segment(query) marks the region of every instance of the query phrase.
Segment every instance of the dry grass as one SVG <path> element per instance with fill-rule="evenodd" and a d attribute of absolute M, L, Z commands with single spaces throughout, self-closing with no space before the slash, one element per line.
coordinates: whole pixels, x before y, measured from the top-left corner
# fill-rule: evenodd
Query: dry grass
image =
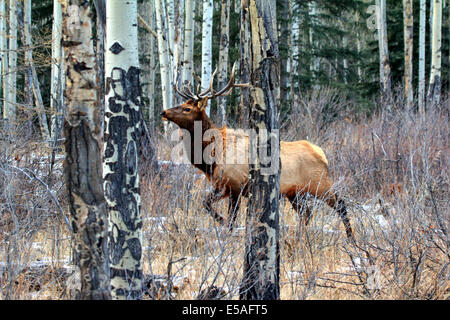
<path fill-rule="evenodd" d="M 287 200 L 280 201 L 281 299 L 449 299 L 448 184 L 448 97 L 442 104 L 440 111 L 429 111 L 422 120 L 413 113 L 399 110 L 389 115 L 381 115 L 355 121 L 345 116 L 333 122 L 322 116 L 325 109 L 345 102 L 325 94 L 319 98 L 313 95 L 297 104 L 299 109 L 283 130 L 284 137 L 291 140 L 307 137 L 324 148 L 329 161 L 335 187 L 348 204 L 350 217 L 356 236 L 356 243 L 347 242 L 341 221 L 337 215 L 319 200 L 307 200 L 315 215 L 308 227 L 303 226 Z M 224 298 L 237 299 L 244 253 L 245 199 L 234 230 L 231 234 L 218 225 L 202 207 L 205 191 L 210 187 L 202 175 L 190 166 L 163 166 L 160 173 L 148 173 L 142 181 L 142 213 L 144 217 L 144 273 L 165 276 L 172 280 L 163 284 L 152 297 L 162 299 L 194 299 L 210 286 L 215 286 Z M 9 221 L 9 227 L 1 226 L 0 259 L 4 264 L 1 280 L 2 298 L 53 299 L 67 298 L 55 272 L 70 255 L 70 238 L 56 204 L 41 183 L 26 176 L 14 167 L 31 170 L 47 184 L 61 206 L 66 209 L 66 199 L 60 170 L 61 160 L 57 161 L 50 177 L 46 177 L 49 169 L 48 151 L 32 157 L 32 150 L 25 150 L 18 141 L 1 140 L 0 176 L 1 218 Z M 51 268 L 44 270 L 39 288 L 30 286 L 30 279 L 24 279 L 21 269 L 31 265 L 38 259 L 47 259 Z M 169 160 L 170 148 L 160 137 L 156 143 L 160 159 Z M 324 121 L 322 131 L 311 125 L 310 119 Z M 217 203 L 217 211 L 226 213 L 227 200 Z M 302 114 L 305 104 L 310 106 L 309 117 Z M 13 160 L 20 151 L 21 161 Z"/>

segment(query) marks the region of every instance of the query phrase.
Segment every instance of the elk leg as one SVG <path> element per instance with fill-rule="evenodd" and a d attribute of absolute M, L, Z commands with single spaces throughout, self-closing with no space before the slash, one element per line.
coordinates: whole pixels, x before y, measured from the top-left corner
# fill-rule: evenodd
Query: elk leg
<path fill-rule="evenodd" d="M 228 213 L 229 221 L 228 230 L 231 232 L 233 229 L 234 225 L 240 206 L 241 199 L 240 194 L 236 195 L 232 194 L 230 198 L 230 200 L 228 209 Z"/>
<path fill-rule="evenodd" d="M 293 208 L 297 213 L 298 214 L 300 219 L 305 223 L 303 224 L 308 225 L 312 215 L 312 213 L 309 207 L 306 202 L 306 197 L 303 195 L 294 195 L 296 196 L 288 197 L 288 198 L 291 203 Z M 301 212 L 300 208 L 304 208 L 304 212 Z"/>
<path fill-rule="evenodd" d="M 350 223 L 350 221 L 347 215 L 347 210 L 344 201 L 336 196 L 335 196 L 326 200 L 327 204 L 335 210 L 339 215 L 342 220 L 343 223 L 346 231 L 347 238 L 352 239 L 353 239 L 353 232 Z"/>
<path fill-rule="evenodd" d="M 213 218 L 221 224 L 223 225 L 224 224 L 224 220 L 222 216 L 218 214 L 214 208 L 212 206 L 213 203 L 221 199 L 223 195 L 219 192 L 213 192 L 209 194 L 208 194 L 206 198 L 203 203 L 205 209 L 210 213 Z"/>

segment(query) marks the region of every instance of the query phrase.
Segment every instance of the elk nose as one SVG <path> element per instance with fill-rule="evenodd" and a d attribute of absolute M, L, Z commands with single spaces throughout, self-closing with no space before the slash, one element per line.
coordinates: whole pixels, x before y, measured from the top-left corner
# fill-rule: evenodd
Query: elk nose
<path fill-rule="evenodd" d="M 159 114 L 162 116 L 166 115 L 165 114 L 165 111 L 164 111 Z"/>

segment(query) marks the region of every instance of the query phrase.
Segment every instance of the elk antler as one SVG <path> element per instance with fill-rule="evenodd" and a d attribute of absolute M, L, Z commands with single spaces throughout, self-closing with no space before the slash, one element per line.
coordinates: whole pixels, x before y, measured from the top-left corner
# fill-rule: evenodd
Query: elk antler
<path fill-rule="evenodd" d="M 197 102 L 205 98 L 209 99 L 213 99 L 220 96 L 226 96 L 231 93 L 233 88 L 238 87 L 250 87 L 250 83 L 240 84 L 234 84 L 235 75 L 236 61 L 233 65 L 229 82 L 227 84 L 225 87 L 218 91 L 214 91 L 213 86 L 214 79 L 217 73 L 217 67 L 211 76 L 209 84 L 209 88 L 202 92 L 196 95 L 191 92 L 190 87 L 190 82 L 187 86 L 183 84 L 183 91 L 181 92 L 178 88 L 178 80 L 175 86 L 176 91 L 179 95 L 188 100 L 192 100 Z"/>

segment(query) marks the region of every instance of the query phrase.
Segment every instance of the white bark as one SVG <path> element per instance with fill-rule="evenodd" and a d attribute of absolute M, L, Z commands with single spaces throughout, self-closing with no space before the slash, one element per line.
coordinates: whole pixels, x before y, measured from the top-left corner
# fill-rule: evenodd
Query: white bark
<path fill-rule="evenodd" d="M 418 96 L 419 101 L 418 102 L 419 114 L 423 115 L 425 108 L 425 46 L 426 24 L 426 0 L 420 0 L 420 18 L 419 41 L 419 83 L 418 90 L 419 98 Z"/>
<path fill-rule="evenodd" d="M 309 37 L 310 37 L 310 43 L 312 47 L 312 51 L 313 55 L 311 64 L 310 69 L 312 73 L 312 77 L 314 81 L 316 80 L 320 65 L 319 62 L 319 58 L 316 56 L 317 50 L 316 46 L 317 44 L 315 40 L 314 29 L 316 25 L 317 21 L 317 5 L 315 1 L 311 1 L 309 4 L 309 17 L 311 21 L 311 25 Z"/>
<path fill-rule="evenodd" d="M 218 79 L 218 87 L 221 88 L 226 85 L 227 77 L 228 66 L 229 38 L 229 28 L 230 6 L 230 0 L 221 0 L 221 20 L 220 43 L 219 56 Z M 226 121 L 227 97 L 218 97 L 218 119 L 219 125 L 225 125 Z"/>
<path fill-rule="evenodd" d="M 155 129 L 154 128 L 154 99 L 153 99 L 155 91 L 155 76 L 156 70 L 155 47 L 155 38 L 152 36 L 150 36 L 150 62 L 149 60 L 150 68 L 149 85 L 148 90 L 149 106 L 149 121 L 151 126 L 151 130 Z M 154 2 L 152 1 L 149 8 L 150 12 L 149 14 L 150 20 L 150 25 L 152 29 L 155 29 L 156 24 L 155 9 Z"/>
<path fill-rule="evenodd" d="M 106 92 L 104 162 L 103 170 L 105 195 L 110 216 L 109 240 L 111 264 L 111 294 L 114 299 L 132 299 L 141 298 L 142 290 L 142 220 L 140 206 L 138 159 L 137 151 L 138 145 L 137 137 L 140 137 L 140 97 L 137 17 L 137 0 L 107 0 L 106 5 L 106 37 L 105 70 L 107 87 Z"/>
<path fill-rule="evenodd" d="M 202 91 L 208 88 L 211 75 L 212 63 L 212 35 L 213 13 L 213 0 L 203 0 L 203 13 L 202 36 L 202 64 L 201 85 Z M 210 116 L 210 105 L 209 100 L 205 111 L 208 116 Z"/>
<path fill-rule="evenodd" d="M 174 0 L 166 0 L 166 9 L 168 36 L 168 38 L 169 50 L 173 52 L 174 50 L 175 27 L 175 11 Z"/>
<path fill-rule="evenodd" d="M 155 8 L 157 28 L 158 40 L 158 48 L 160 68 L 163 108 L 165 110 L 171 108 L 171 99 L 170 80 L 170 76 L 169 53 L 168 42 L 164 38 L 164 27 L 163 20 L 164 16 L 162 8 L 161 0 L 154 0 Z M 167 131 L 167 126 L 165 122 L 165 131 Z"/>
<path fill-rule="evenodd" d="M 377 19 L 378 41 L 379 45 L 379 63 L 380 81 L 380 85 L 382 92 L 383 101 L 387 103 L 386 99 L 390 99 L 391 91 L 391 79 L 389 59 L 389 55 L 387 33 L 386 10 L 386 0 L 376 0 L 377 7 L 376 11 Z"/>
<path fill-rule="evenodd" d="M 4 74 L 5 61 L 7 61 L 6 56 L 6 47 L 5 20 L 5 0 L 0 0 L 0 74 L 1 72 L 0 81 L 0 86 L 2 89 L 3 94 L 5 92 L 4 87 L 4 78 L 5 72 Z M 0 106 L 4 105 L 3 99 L 0 99 Z"/>
<path fill-rule="evenodd" d="M 16 108 L 17 96 L 16 97 L 17 66 L 17 2 L 13 0 L 9 2 L 9 31 L 8 70 L 9 71 L 6 77 L 6 99 L 4 109 L 4 118 L 9 120 L 12 125 L 16 120 Z"/>
<path fill-rule="evenodd" d="M 181 71 L 181 67 L 183 48 L 183 38 L 184 12 L 184 0 L 176 1 L 175 12 L 175 28 L 174 41 L 173 58 L 172 71 L 173 69 L 172 80 L 172 84 L 175 84 L 179 78 Z M 175 93 L 173 101 L 174 105 L 178 104 L 179 98 Z"/>
<path fill-rule="evenodd" d="M 53 0 L 53 13 L 52 36 L 52 48 L 51 83 L 50 108 L 52 113 L 51 120 L 51 136 L 53 137 L 57 130 L 58 120 L 62 115 L 60 114 L 62 106 L 63 94 L 65 78 L 64 76 L 63 57 L 63 53 L 61 45 L 62 33 L 62 10 L 60 0 Z"/>
<path fill-rule="evenodd" d="M 189 82 L 192 83 L 193 75 L 193 60 L 194 38 L 194 10 L 195 6 L 194 5 L 193 0 L 185 0 L 185 32 L 184 41 L 183 64 L 183 83 L 185 84 Z"/>
<path fill-rule="evenodd" d="M 291 109 L 294 102 L 294 97 L 295 87 L 294 78 L 298 72 L 298 63 L 299 47 L 300 35 L 299 16 L 292 13 L 296 8 L 296 3 L 289 1 L 289 15 L 292 20 L 292 31 L 290 34 L 290 49 L 288 70 L 290 75 L 289 79 L 290 85 L 290 97 Z"/>
<path fill-rule="evenodd" d="M 432 44 L 431 51 L 432 55 L 431 64 L 431 68 L 429 85 L 428 98 L 430 104 L 433 105 L 438 104 L 440 99 L 441 81 L 441 56 L 442 52 L 441 48 L 442 40 L 442 0 L 433 0 L 432 33 Z"/>
<path fill-rule="evenodd" d="M 413 89 L 412 82 L 413 72 L 412 74 L 413 66 L 413 0 L 403 0 L 404 31 L 404 53 L 405 63 L 404 86 L 407 110 L 411 110 L 414 102 L 413 97 Z"/>

